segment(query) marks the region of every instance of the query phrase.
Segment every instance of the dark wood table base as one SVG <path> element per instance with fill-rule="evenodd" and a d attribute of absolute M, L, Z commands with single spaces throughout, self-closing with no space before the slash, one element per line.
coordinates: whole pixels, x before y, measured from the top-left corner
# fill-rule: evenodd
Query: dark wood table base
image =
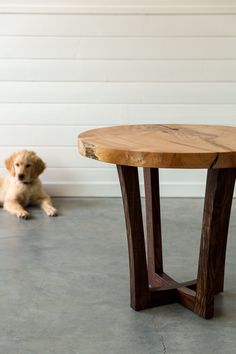
<path fill-rule="evenodd" d="M 131 307 L 135 310 L 140 310 L 156 306 L 178 302 L 203 318 L 210 319 L 214 314 L 214 295 L 223 292 L 226 249 L 228 231 L 232 201 L 236 175 L 236 168 L 208 169 L 205 200 L 197 279 L 184 283 L 179 283 L 164 273 L 163 266 L 159 185 L 159 173 L 157 168 L 144 168 L 147 228 L 147 258 L 146 255 L 138 174 L 138 167 L 133 167 L 117 165 L 123 200 L 126 223 L 128 243 L 130 272 L 130 285 Z"/>

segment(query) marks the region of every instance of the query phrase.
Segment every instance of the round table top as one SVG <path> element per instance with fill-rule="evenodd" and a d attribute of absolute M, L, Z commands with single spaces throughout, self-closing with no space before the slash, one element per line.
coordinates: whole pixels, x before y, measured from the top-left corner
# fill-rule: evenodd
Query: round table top
<path fill-rule="evenodd" d="M 84 132 L 79 135 L 79 150 L 81 155 L 100 161 L 121 165 L 147 167 L 172 168 L 227 168 L 236 167 L 236 127 L 208 125 L 186 125 L 174 124 L 168 125 L 153 124 L 151 125 L 126 125 L 95 129 Z"/>

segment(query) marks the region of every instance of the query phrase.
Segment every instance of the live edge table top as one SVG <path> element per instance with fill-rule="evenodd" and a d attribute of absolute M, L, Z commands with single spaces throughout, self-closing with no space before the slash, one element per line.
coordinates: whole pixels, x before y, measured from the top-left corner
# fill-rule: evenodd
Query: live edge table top
<path fill-rule="evenodd" d="M 164 168 L 229 168 L 236 167 L 236 127 L 226 126 L 204 125 L 162 125 L 156 124 L 154 125 L 126 125 L 95 129 L 84 132 L 79 135 L 79 148 L 81 155 L 100 161 L 121 165 L 132 166 Z"/>

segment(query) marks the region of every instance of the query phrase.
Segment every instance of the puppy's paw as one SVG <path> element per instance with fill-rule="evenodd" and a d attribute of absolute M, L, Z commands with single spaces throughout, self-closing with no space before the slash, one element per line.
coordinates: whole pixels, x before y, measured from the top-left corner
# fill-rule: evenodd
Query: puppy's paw
<path fill-rule="evenodd" d="M 53 206 L 47 206 L 47 208 L 45 210 L 46 214 L 51 217 L 57 216 L 58 214 L 57 208 L 56 210 Z"/>
<path fill-rule="evenodd" d="M 24 210 L 22 211 L 20 211 L 16 213 L 16 216 L 19 218 L 25 219 L 29 219 L 30 217 L 30 213 L 28 211 Z"/>

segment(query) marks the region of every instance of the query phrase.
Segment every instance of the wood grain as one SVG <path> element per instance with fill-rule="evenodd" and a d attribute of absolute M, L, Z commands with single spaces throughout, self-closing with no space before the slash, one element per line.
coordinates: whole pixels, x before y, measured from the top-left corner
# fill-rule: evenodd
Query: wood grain
<path fill-rule="evenodd" d="M 236 127 L 224 126 L 202 125 L 180 125 L 176 124 L 168 125 L 152 125 L 129 125 L 109 127 L 90 130 L 79 135 L 79 147 L 81 155 L 97 160 L 120 165 L 167 168 L 225 168 L 236 167 Z"/>

